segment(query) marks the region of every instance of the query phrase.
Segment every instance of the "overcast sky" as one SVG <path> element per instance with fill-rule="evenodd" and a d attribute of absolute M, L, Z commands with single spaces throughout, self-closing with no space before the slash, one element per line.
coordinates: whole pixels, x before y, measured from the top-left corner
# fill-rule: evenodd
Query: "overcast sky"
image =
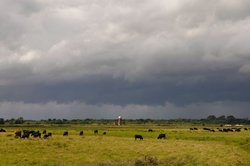
<path fill-rule="evenodd" d="M 145 118 L 160 119 L 183 118 L 205 118 L 209 115 L 233 115 L 239 118 L 250 118 L 250 0 L 160 0 L 156 1 L 148 0 L 133 1 L 101 0 L 0 0 L 0 118 L 14 118 L 22 116 L 26 119 L 71 118 L 114 118 L 121 114 L 124 118 Z"/>

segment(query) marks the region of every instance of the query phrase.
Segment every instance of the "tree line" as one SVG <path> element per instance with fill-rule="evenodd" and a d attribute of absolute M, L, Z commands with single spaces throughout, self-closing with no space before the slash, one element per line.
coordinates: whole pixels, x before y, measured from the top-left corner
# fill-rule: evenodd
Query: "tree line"
<path fill-rule="evenodd" d="M 156 124 L 167 124 L 182 123 L 186 123 L 207 124 L 250 124 L 250 120 L 247 118 L 237 118 L 231 115 L 227 116 L 224 115 L 216 117 L 215 115 L 209 115 L 207 118 L 203 119 L 157 119 L 159 120 L 153 119 L 126 119 L 124 120 L 124 124 L 151 124 L 149 123 Z M 21 117 L 14 119 L 16 118 L 8 119 L 0 118 L 0 124 L 115 124 L 116 120 L 116 119 L 64 119 L 56 119 L 56 118 L 44 120 L 26 120 L 22 117 Z"/>

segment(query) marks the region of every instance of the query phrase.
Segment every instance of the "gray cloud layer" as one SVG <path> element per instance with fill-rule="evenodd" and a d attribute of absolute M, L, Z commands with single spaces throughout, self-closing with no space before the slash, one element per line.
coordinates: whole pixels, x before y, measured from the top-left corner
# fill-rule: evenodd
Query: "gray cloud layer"
<path fill-rule="evenodd" d="M 228 101 L 239 104 L 250 101 L 250 88 L 248 84 L 250 80 L 250 29 L 250 2 L 246 0 L 213 0 L 209 1 L 201 0 L 164 0 L 155 2 L 147 0 L 122 2 L 113 0 L 102 1 L 88 0 L 73 0 L 69 1 L 63 0 L 48 1 L 44 0 L 16 0 L 12 1 L 2 0 L 0 6 L 0 100 L 4 102 L 12 101 L 30 103 L 48 103 L 52 101 L 57 101 L 61 103 L 76 101 L 93 105 L 98 104 L 112 104 L 124 107 L 131 104 L 147 105 L 149 107 L 156 105 L 164 106 L 165 101 L 180 105 L 188 105 L 202 102 L 209 103 Z M 142 110 L 141 117 L 150 116 Z M 234 115 L 242 115 L 240 111 Z"/>
<path fill-rule="evenodd" d="M 182 106 L 177 106 L 170 103 L 166 103 L 163 105 L 152 106 L 144 105 L 129 104 L 125 106 L 114 105 L 110 104 L 94 105 L 89 105 L 85 103 L 74 102 L 66 103 L 62 103 L 52 102 L 40 104 L 28 104 L 21 102 L 16 103 L 10 102 L 4 102 L 0 103 L 0 109 L 5 111 L 1 112 L 3 118 L 17 118 L 21 116 L 27 119 L 38 119 L 61 118 L 72 119 L 87 118 L 110 119 L 114 119 L 121 115 L 125 119 L 138 119 L 142 118 L 161 119 L 167 119 L 186 118 L 195 119 L 206 118 L 207 116 L 212 114 L 217 116 L 224 115 L 233 115 L 236 111 L 239 118 L 245 118 L 250 116 L 248 109 L 250 105 L 250 102 L 230 102 L 224 101 L 226 102 L 200 103 L 193 104 Z"/>

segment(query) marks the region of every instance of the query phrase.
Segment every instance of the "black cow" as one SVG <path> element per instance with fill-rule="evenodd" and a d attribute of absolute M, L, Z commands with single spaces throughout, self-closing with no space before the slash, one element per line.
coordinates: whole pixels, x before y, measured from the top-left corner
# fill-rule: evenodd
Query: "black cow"
<path fill-rule="evenodd" d="M 237 132 L 240 132 L 241 130 L 242 129 L 238 128 L 234 130 Z"/>
<path fill-rule="evenodd" d="M 22 132 L 23 131 L 16 131 L 15 134 L 15 138 L 21 138 Z"/>
<path fill-rule="evenodd" d="M 40 131 L 35 131 L 37 132 L 32 132 L 31 135 L 32 136 L 35 138 L 37 138 L 37 137 L 41 138 L 41 135 Z"/>
<path fill-rule="evenodd" d="M 0 131 L 1 132 L 5 132 L 7 131 L 1 128 Z"/>
<path fill-rule="evenodd" d="M 152 129 L 148 129 L 148 132 L 153 132 L 153 130 Z"/>
<path fill-rule="evenodd" d="M 108 133 L 104 132 L 103 131 L 103 135 L 106 135 Z"/>
<path fill-rule="evenodd" d="M 139 140 L 143 140 L 143 137 L 140 135 L 136 135 L 134 136 L 136 141 L 138 138 Z"/>
<path fill-rule="evenodd" d="M 223 128 L 222 131 L 224 132 L 228 132 L 229 130 L 230 129 Z"/>
<path fill-rule="evenodd" d="M 98 134 L 98 130 L 94 130 L 94 134 Z"/>
<path fill-rule="evenodd" d="M 52 137 L 52 133 L 50 132 L 46 134 L 45 134 L 43 138 L 46 139 L 50 137 Z"/>
<path fill-rule="evenodd" d="M 69 132 L 68 134 L 68 131 L 65 131 L 63 134 L 63 136 L 68 136 Z"/>
<path fill-rule="evenodd" d="M 23 130 L 23 136 L 22 134 L 21 138 L 29 138 L 30 134 L 30 131 L 28 130 Z"/>
<path fill-rule="evenodd" d="M 33 130 L 29 131 L 26 132 L 29 132 L 32 137 L 34 133 L 37 133 Z"/>
<path fill-rule="evenodd" d="M 223 128 L 223 132 L 233 132 L 233 130 L 229 128 Z"/>
<path fill-rule="evenodd" d="M 211 131 L 210 130 L 210 128 L 203 128 L 203 130 Z"/>
<path fill-rule="evenodd" d="M 43 137 L 44 139 L 48 139 L 49 137 L 46 133 Z"/>
<path fill-rule="evenodd" d="M 83 136 L 84 132 L 82 131 L 80 131 L 79 135 L 82 136 Z"/>
<path fill-rule="evenodd" d="M 45 134 L 46 134 L 47 131 L 45 130 L 44 129 L 42 133 Z"/>
<path fill-rule="evenodd" d="M 160 135 L 156 138 L 159 139 L 166 139 L 166 134 L 158 134 Z"/>

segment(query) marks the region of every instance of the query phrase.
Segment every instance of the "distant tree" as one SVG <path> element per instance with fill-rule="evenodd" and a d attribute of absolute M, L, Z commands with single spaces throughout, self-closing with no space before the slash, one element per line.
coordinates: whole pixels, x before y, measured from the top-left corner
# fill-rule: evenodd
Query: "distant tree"
<path fill-rule="evenodd" d="M 0 124 L 4 124 L 5 122 L 3 118 L 0 118 Z"/>
<path fill-rule="evenodd" d="M 207 118 L 207 120 L 212 121 L 212 120 L 216 120 L 216 116 L 214 115 L 209 115 Z"/>
<path fill-rule="evenodd" d="M 60 119 L 58 119 L 54 122 L 57 124 L 63 124 L 63 121 Z"/>
<path fill-rule="evenodd" d="M 237 121 L 237 120 L 234 116 L 230 115 L 231 116 L 227 116 L 226 121 L 227 119 L 227 123 L 233 123 Z"/>
<path fill-rule="evenodd" d="M 15 119 L 14 118 L 10 118 L 12 119 L 7 120 L 8 123 L 13 124 L 15 123 Z"/>
<path fill-rule="evenodd" d="M 24 121 L 23 117 L 20 117 L 15 120 L 15 124 L 23 124 L 24 122 Z"/>
<path fill-rule="evenodd" d="M 225 115 L 221 115 L 223 116 L 220 116 L 216 119 L 222 121 L 226 120 L 226 119 Z"/>

